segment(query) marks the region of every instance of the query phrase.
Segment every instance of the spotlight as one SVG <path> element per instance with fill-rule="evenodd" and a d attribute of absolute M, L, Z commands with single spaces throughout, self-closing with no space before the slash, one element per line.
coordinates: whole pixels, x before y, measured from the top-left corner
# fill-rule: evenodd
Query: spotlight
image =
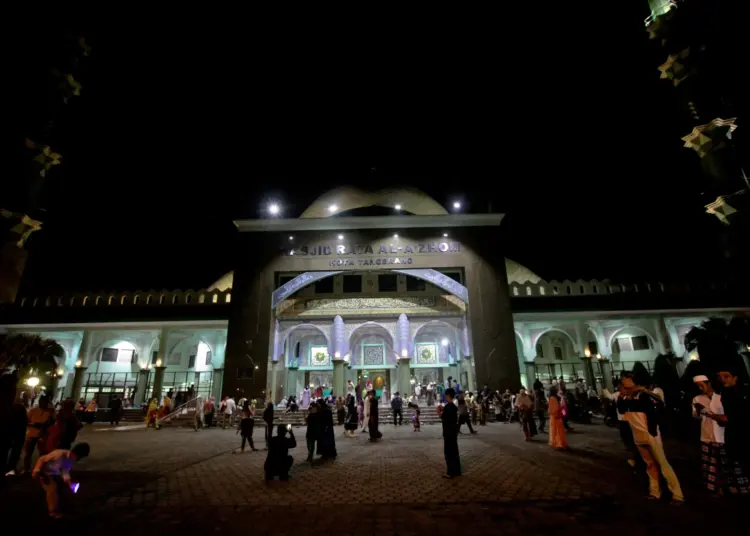
<path fill-rule="evenodd" d="M 443 233 L 443 237 L 447 237 L 446 238 L 448 237 L 448 233 Z"/>
<path fill-rule="evenodd" d="M 338 210 L 338 206 L 334 204 L 333 204 L 328 207 L 328 211 L 331 213 L 337 212 L 336 211 Z"/>
<path fill-rule="evenodd" d="M 289 239 L 290 241 L 294 240 L 294 236 L 289 236 Z"/>
<path fill-rule="evenodd" d="M 401 210 L 402 206 L 401 204 L 397 204 L 393 207 L 397 210 Z"/>
<path fill-rule="evenodd" d="M 443 338 L 441 342 L 441 345 L 444 346 L 448 346 L 449 344 L 449 340 L 447 338 Z"/>
<path fill-rule="evenodd" d="M 457 201 L 456 200 L 453 204 L 453 208 L 456 209 L 460 209 L 461 207 L 461 203 Z"/>
<path fill-rule="evenodd" d="M 338 240 L 342 240 L 344 239 L 344 235 L 340 234 L 339 236 L 338 234 Z"/>
<path fill-rule="evenodd" d="M 399 237 L 399 235 L 398 234 L 394 234 L 393 237 L 394 239 L 398 239 Z"/>
<path fill-rule="evenodd" d="M 280 208 L 278 204 L 274 203 L 273 203 L 269 205 L 268 210 L 271 215 L 278 215 L 280 212 Z"/>

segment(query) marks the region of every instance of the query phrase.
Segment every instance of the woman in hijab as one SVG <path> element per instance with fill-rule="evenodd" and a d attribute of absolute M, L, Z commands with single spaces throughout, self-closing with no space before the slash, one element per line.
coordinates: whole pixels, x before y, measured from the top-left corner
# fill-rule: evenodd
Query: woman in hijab
<path fill-rule="evenodd" d="M 345 434 L 351 438 L 355 437 L 355 431 L 358 427 L 358 413 L 357 408 L 355 405 L 355 398 L 353 394 L 349 394 L 347 397 L 346 408 L 347 406 L 347 411 L 345 425 Z"/>
<path fill-rule="evenodd" d="M 320 408 L 320 415 L 319 428 L 318 453 L 323 459 L 336 458 L 337 454 L 335 442 L 333 415 L 331 410 L 323 399 L 319 399 L 318 404 Z"/>
<path fill-rule="evenodd" d="M 568 445 L 566 441 L 562 409 L 558 395 L 558 388 L 553 386 L 550 390 L 550 395 L 548 401 L 549 435 L 549 446 L 558 449 L 567 449 Z"/>
<path fill-rule="evenodd" d="M 150 402 L 148 408 L 145 421 L 147 427 L 156 425 L 156 420 L 158 413 L 159 409 L 155 397 Z"/>
<path fill-rule="evenodd" d="M 337 416 L 337 420 L 339 425 L 344 425 L 345 420 L 346 416 L 346 407 L 344 398 L 340 395 L 336 400 Z"/>
<path fill-rule="evenodd" d="M 378 400 L 374 390 L 368 391 L 368 398 L 367 402 L 370 406 L 368 428 L 369 429 L 370 441 L 375 441 L 382 438 L 382 433 L 379 432 L 378 427 Z"/>

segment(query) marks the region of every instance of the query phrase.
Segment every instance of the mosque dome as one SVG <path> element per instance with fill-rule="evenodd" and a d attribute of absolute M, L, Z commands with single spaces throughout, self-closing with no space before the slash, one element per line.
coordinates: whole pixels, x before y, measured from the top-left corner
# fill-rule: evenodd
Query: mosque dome
<path fill-rule="evenodd" d="M 385 189 L 375 192 L 368 192 L 355 187 L 345 186 L 328 191 L 319 197 L 301 214 L 300 218 L 320 218 L 333 216 L 353 210 L 368 207 L 381 207 L 394 209 L 398 205 L 403 212 L 422 216 L 448 215 L 445 208 L 432 198 L 420 190 L 412 188 L 393 188 Z"/>

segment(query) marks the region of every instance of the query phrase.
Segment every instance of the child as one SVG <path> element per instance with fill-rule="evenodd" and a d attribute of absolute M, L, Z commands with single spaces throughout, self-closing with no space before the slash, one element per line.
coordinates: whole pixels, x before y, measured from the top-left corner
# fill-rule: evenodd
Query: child
<path fill-rule="evenodd" d="M 436 411 L 438 419 L 440 419 L 442 415 L 444 407 L 443 403 L 441 402 L 437 405 Z"/>
<path fill-rule="evenodd" d="M 412 418 L 412 422 L 414 427 L 414 432 L 416 432 L 421 431 L 420 426 L 420 410 L 416 409 L 414 414 Z"/>
<path fill-rule="evenodd" d="M 88 443 L 79 443 L 70 450 L 57 449 L 39 458 L 31 476 L 39 479 L 42 486 L 45 491 L 49 515 L 57 520 L 63 516 L 59 511 L 59 495 L 61 486 L 69 487 L 71 483 L 70 471 L 73 463 L 89 455 L 90 449 Z"/>

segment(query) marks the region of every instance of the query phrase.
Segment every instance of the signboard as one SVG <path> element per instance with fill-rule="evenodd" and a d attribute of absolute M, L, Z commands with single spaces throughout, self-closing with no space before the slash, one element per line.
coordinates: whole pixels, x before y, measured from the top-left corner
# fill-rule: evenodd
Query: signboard
<path fill-rule="evenodd" d="M 458 253 L 462 250 L 458 242 L 405 242 L 373 244 L 311 244 L 284 251 L 286 256 L 317 257 L 329 258 L 328 267 L 399 265 L 409 265 L 413 263 L 413 256 Z"/>

